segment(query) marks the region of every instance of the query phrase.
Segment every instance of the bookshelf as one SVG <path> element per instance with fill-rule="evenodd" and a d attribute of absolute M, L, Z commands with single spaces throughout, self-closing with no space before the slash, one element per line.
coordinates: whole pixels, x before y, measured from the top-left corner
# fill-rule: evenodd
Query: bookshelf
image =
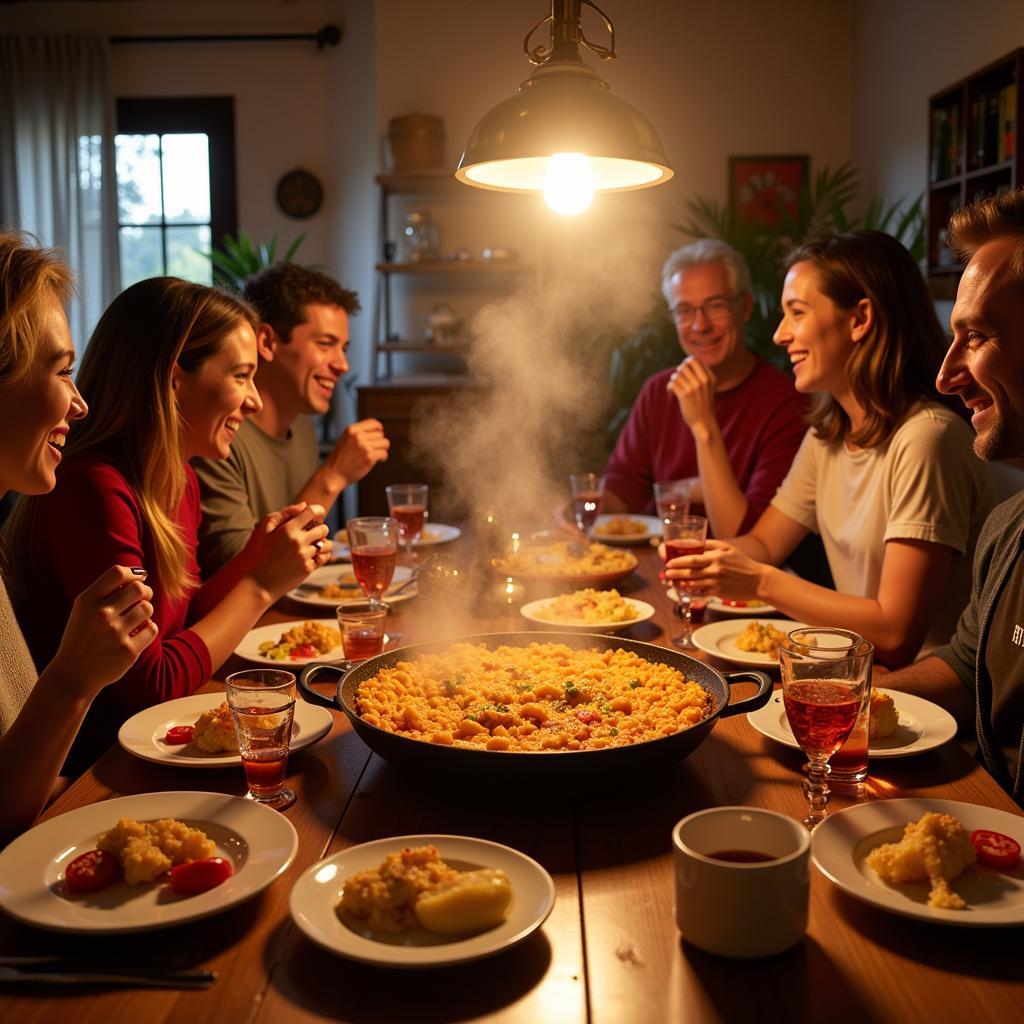
<path fill-rule="evenodd" d="M 1024 73 L 1024 49 L 1018 49 L 929 98 L 929 138 L 927 273 L 935 297 L 952 297 L 962 268 L 945 242 L 946 225 L 953 212 L 977 200 L 1008 191 L 1021 184 L 1022 134 L 1017 130 Z"/>

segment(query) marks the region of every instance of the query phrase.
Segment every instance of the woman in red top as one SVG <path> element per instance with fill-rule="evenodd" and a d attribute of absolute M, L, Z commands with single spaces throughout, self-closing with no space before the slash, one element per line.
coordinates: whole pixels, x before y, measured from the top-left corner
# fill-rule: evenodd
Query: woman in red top
<path fill-rule="evenodd" d="M 152 278 L 130 287 L 113 302 L 97 325 L 84 356 L 78 383 L 92 404 L 92 416 L 70 440 L 61 477 L 53 494 L 24 501 L 15 512 L 9 535 L 14 559 L 14 602 L 36 664 L 49 658 L 69 613 L 71 599 L 102 567 L 113 563 L 144 567 L 148 572 L 159 636 L 124 677 L 97 700 L 73 754 L 72 767 L 81 767 L 113 742 L 121 722 L 142 708 L 193 693 L 230 654 L 266 609 L 329 556 L 319 545 L 327 533 L 321 508 L 297 504 L 270 515 L 258 526 L 244 551 L 203 585 L 195 562 L 200 509 L 197 481 L 188 461 L 192 457 L 225 458 L 242 418 L 261 407 L 253 381 L 257 360 L 254 313 L 242 300 L 214 289 L 171 278 Z"/>
<path fill-rule="evenodd" d="M 51 793 L 61 765 L 95 695 L 126 671 L 156 634 L 144 571 L 130 562 L 112 565 L 109 561 L 70 602 L 66 628 L 55 636 L 55 651 L 37 676 L 8 600 L 4 579 L 0 574 L 0 777 L 18 782 L 7 786 L 4 800 L 0 802 L 0 844 L 31 824 Z M 54 488 L 63 443 L 72 422 L 86 416 L 87 408 L 70 375 L 75 356 L 63 307 L 72 292 L 71 273 L 54 253 L 34 246 L 17 234 L 0 235 L 0 439 L 0 495 L 12 489 L 25 494 L 41 494 Z"/>

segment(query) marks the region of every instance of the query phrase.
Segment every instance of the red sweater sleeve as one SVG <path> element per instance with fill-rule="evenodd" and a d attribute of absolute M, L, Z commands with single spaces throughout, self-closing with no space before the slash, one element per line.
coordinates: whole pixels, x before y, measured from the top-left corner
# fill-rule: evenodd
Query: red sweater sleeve
<path fill-rule="evenodd" d="M 654 440 L 652 436 L 656 417 L 652 407 L 656 389 L 660 383 L 660 375 L 655 375 L 645 383 L 631 410 L 630 414 L 604 470 L 606 489 L 621 498 L 630 512 L 642 513 L 650 503 L 655 480 L 653 462 Z"/>
<path fill-rule="evenodd" d="M 141 511 L 123 475 L 113 465 L 85 457 L 58 471 L 58 488 L 34 501 L 27 567 L 40 570 L 28 576 L 27 612 L 19 615 L 27 627 L 30 647 L 37 664 L 45 664 L 57 649 L 75 597 L 113 564 L 145 567 L 149 573 L 147 581 L 154 591 L 154 619 L 159 629 L 158 637 L 143 651 L 136 663 L 122 678 L 103 692 L 103 703 L 127 716 L 146 707 L 195 692 L 209 677 L 213 668 L 208 650 L 198 635 L 189 630 L 190 596 L 171 601 L 162 591 L 153 554 L 152 540 Z M 198 487 L 190 469 L 188 483 L 176 518 L 189 548 L 189 560 L 195 572 L 195 545 L 199 513 Z"/>

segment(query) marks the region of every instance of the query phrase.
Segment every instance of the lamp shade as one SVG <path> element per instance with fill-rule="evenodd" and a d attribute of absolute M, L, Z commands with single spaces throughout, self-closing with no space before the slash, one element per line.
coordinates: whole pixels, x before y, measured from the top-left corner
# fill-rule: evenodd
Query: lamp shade
<path fill-rule="evenodd" d="M 634 106 L 611 94 L 607 84 L 582 61 L 549 61 L 537 69 L 519 88 L 516 95 L 492 108 L 473 129 L 455 174 L 466 185 L 511 192 L 543 191 L 550 158 L 556 154 L 582 154 L 589 159 L 595 191 L 621 191 L 647 187 L 667 181 L 673 175 L 659 138 L 651 123 Z"/>

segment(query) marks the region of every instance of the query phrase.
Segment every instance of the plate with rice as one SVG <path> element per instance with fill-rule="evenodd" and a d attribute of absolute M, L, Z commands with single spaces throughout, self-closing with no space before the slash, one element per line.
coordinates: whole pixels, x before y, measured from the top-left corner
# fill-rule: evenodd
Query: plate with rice
<path fill-rule="evenodd" d="M 520 614 L 529 621 L 544 626 L 598 633 L 610 633 L 625 629 L 651 619 L 655 613 L 654 607 L 646 602 L 623 597 L 615 590 L 599 590 L 589 588 L 572 593 L 529 602 L 521 607 Z"/>

